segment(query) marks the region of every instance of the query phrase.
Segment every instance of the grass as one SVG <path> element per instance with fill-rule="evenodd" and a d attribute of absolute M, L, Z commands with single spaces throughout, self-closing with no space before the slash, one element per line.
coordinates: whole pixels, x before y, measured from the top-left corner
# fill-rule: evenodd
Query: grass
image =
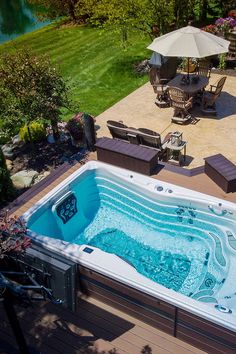
<path fill-rule="evenodd" d="M 0 53 L 11 48 L 20 48 L 24 46 L 30 47 L 37 54 L 48 54 L 54 63 L 58 63 L 60 67 L 63 77 L 67 80 L 71 90 L 72 97 L 79 105 L 80 111 L 84 111 L 96 116 L 105 110 L 137 88 L 144 84 L 148 79 L 146 75 L 142 76 L 135 73 L 133 69 L 134 64 L 145 58 L 150 57 L 151 52 L 145 48 L 150 43 L 150 39 L 142 37 L 139 33 L 132 33 L 129 38 L 129 43 L 126 48 L 122 48 L 118 34 L 102 31 L 98 29 L 84 26 L 58 27 L 55 23 L 30 33 L 24 35 L 11 42 L 9 42 L 0 46 Z M 61 119 L 67 119 L 72 116 L 74 112 L 64 112 Z"/>

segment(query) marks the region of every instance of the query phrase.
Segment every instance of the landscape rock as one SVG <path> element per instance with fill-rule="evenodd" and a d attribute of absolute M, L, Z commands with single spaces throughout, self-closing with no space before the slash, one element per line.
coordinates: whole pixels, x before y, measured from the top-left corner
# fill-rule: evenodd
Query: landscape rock
<path fill-rule="evenodd" d="M 17 189 L 27 188 L 33 185 L 34 183 L 34 181 L 37 177 L 39 173 L 37 171 L 31 170 L 22 170 L 11 176 L 12 181 L 14 185 Z"/>
<path fill-rule="evenodd" d="M 69 159 L 70 158 L 64 155 L 60 158 L 59 163 L 60 161 L 60 165 L 61 164 L 68 161 Z"/>
<path fill-rule="evenodd" d="M 50 173 L 50 171 L 44 171 L 44 172 L 39 174 L 34 180 L 34 184 L 38 183 L 39 182 L 49 175 Z"/>
<path fill-rule="evenodd" d="M 146 59 L 142 61 L 134 66 L 135 72 L 141 74 L 145 74 L 149 72 L 150 68 L 148 59 Z"/>
<path fill-rule="evenodd" d="M 18 133 L 17 135 L 15 135 L 12 139 L 12 144 L 15 146 L 22 145 L 23 142 L 20 140 L 20 137 Z"/>
<path fill-rule="evenodd" d="M 7 160 L 8 159 L 13 160 L 15 156 L 13 149 L 14 151 L 14 146 L 13 148 L 12 144 L 6 144 L 2 146 L 2 150 L 3 154 Z"/>
<path fill-rule="evenodd" d="M 12 161 L 8 159 L 6 159 L 6 165 L 8 170 L 12 170 L 13 166 L 13 161 Z"/>

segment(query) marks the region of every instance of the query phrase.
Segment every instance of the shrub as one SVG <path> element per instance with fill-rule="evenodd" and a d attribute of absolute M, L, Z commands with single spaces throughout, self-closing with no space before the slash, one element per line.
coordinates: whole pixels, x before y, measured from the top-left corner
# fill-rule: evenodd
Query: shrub
<path fill-rule="evenodd" d="M 219 66 L 218 66 L 220 70 L 224 70 L 226 67 L 226 54 L 224 53 L 222 54 L 220 54 L 219 57 Z"/>
<path fill-rule="evenodd" d="M 6 165 L 6 161 L 2 151 L 0 147 L 0 203 L 6 202 L 7 201 L 11 199 L 11 198 L 14 194 L 14 190 L 12 182 L 10 178 L 10 175 Z"/>
<path fill-rule="evenodd" d="M 228 34 L 230 30 L 232 30 L 235 26 L 236 28 L 236 20 L 232 17 L 228 17 L 226 18 L 220 18 L 216 20 L 215 24 L 218 30 L 218 31 L 222 32 L 224 36 Z"/>
<path fill-rule="evenodd" d="M 20 139 L 24 142 L 30 142 L 30 138 L 29 134 L 28 129 L 30 130 L 31 140 L 32 138 L 31 142 L 38 142 L 46 138 L 46 130 L 43 124 L 35 121 L 36 122 L 32 122 L 28 127 L 27 125 L 23 126 L 20 130 Z"/>
<path fill-rule="evenodd" d="M 216 34 L 217 32 L 217 26 L 213 24 L 209 24 L 211 25 L 208 25 L 202 28 L 202 30 L 206 31 L 207 32 L 212 34 Z"/>
<path fill-rule="evenodd" d="M 30 239 L 26 236 L 27 234 L 27 229 L 23 220 L 14 216 L 9 218 L 7 214 L 5 216 L 0 218 L 0 259 L 10 255 L 16 255 L 25 251 L 25 249 L 29 247 L 31 243 Z"/>
<path fill-rule="evenodd" d="M 234 10 L 230 10 L 228 13 L 228 16 L 231 17 L 236 18 L 236 9 L 232 9 Z"/>
<path fill-rule="evenodd" d="M 83 113 L 78 113 L 78 114 L 69 120 L 66 125 L 66 129 L 71 135 L 75 140 L 81 140 L 83 136 Z"/>

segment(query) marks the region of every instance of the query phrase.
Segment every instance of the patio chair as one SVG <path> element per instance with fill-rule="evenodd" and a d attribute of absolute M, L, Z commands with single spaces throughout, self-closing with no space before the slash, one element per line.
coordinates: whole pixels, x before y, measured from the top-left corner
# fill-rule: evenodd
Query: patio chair
<path fill-rule="evenodd" d="M 160 68 L 155 67 L 151 67 L 149 74 L 150 78 L 150 82 L 152 86 L 154 91 L 157 95 L 156 97 L 156 101 L 160 101 L 160 105 L 161 107 L 161 103 L 165 104 L 165 101 L 167 101 L 168 97 L 166 97 L 166 94 L 167 86 L 165 85 L 168 81 L 169 80 L 165 78 L 161 78 L 161 75 Z"/>
<path fill-rule="evenodd" d="M 128 127 L 124 124 L 123 123 L 111 120 L 108 120 L 107 122 L 107 126 L 113 138 L 121 139 L 124 140 L 128 141 L 127 131 Z"/>
<path fill-rule="evenodd" d="M 212 67 L 212 65 L 209 59 L 205 58 L 198 60 L 198 70 L 197 70 L 199 75 L 205 76 L 209 78 L 210 78 L 211 71 Z"/>
<path fill-rule="evenodd" d="M 170 106 L 169 97 L 167 91 L 168 86 L 167 85 L 168 81 L 172 79 L 176 74 L 177 68 L 177 58 L 172 57 L 174 58 L 168 58 L 161 66 L 157 67 L 155 66 L 151 67 L 149 75 L 150 75 L 150 83 L 152 84 L 154 92 L 157 94 L 155 102 L 155 104 L 161 108 L 168 107 Z"/>
<path fill-rule="evenodd" d="M 170 140 L 171 136 L 171 133 L 169 133 L 162 139 L 160 134 L 154 131 L 144 128 L 140 128 L 139 127 L 137 137 L 138 135 L 139 142 L 141 146 L 144 146 L 152 148 L 159 150 L 158 157 L 163 160 L 166 156 L 167 150 L 167 144 Z"/>
<path fill-rule="evenodd" d="M 208 66 L 199 66 L 197 70 L 198 75 L 201 76 L 208 77 L 209 79 L 210 75 L 210 70 Z"/>
<path fill-rule="evenodd" d="M 204 92 L 202 100 L 202 106 L 201 111 L 206 114 L 216 115 L 217 113 L 215 103 L 218 98 L 220 95 L 223 88 L 224 84 L 226 80 L 226 76 L 222 76 L 215 85 L 210 85 L 210 90 Z"/>
<path fill-rule="evenodd" d="M 168 107 L 170 106 L 169 97 L 167 92 L 168 86 L 167 87 L 168 80 L 166 79 L 161 79 L 159 80 L 159 84 L 157 84 L 155 88 L 156 96 L 155 103 L 158 107 L 163 108 Z"/>
<path fill-rule="evenodd" d="M 188 98 L 186 94 L 182 89 L 175 87 L 170 87 L 168 88 L 168 92 L 170 99 L 171 105 L 174 109 L 174 113 L 172 118 L 172 122 L 180 123 L 184 123 L 192 119 L 192 117 L 190 113 L 189 114 L 189 109 L 192 108 L 193 102 L 193 97 Z"/>

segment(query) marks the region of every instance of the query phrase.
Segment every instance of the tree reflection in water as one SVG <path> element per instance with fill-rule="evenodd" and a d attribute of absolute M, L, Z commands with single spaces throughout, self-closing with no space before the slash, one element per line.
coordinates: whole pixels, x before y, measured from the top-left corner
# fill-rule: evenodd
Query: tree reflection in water
<path fill-rule="evenodd" d="M 1 0 L 0 3 L 0 43 L 7 41 L 27 32 L 29 32 L 44 25 L 49 22 L 39 22 L 34 12 L 34 7 L 28 4 L 26 0 Z"/>

